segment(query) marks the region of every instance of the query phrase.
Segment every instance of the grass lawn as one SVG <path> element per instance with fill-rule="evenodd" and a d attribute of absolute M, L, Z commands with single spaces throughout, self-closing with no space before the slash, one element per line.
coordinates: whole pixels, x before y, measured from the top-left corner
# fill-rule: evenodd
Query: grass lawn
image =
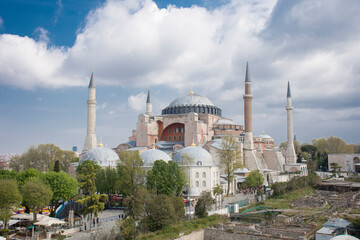
<path fill-rule="evenodd" d="M 225 217 L 218 215 L 213 215 L 205 218 L 199 218 L 188 221 L 184 221 L 179 223 L 174 224 L 156 232 L 149 233 L 141 235 L 139 234 L 137 238 L 138 239 L 155 239 L 159 240 L 172 239 L 179 237 L 179 233 L 189 234 L 194 231 L 196 231 L 204 228 L 211 227 L 219 223 L 229 221 L 229 219 Z"/>
<path fill-rule="evenodd" d="M 306 187 L 306 188 L 294 190 L 294 191 L 286 193 L 287 194 L 276 196 L 274 196 L 264 201 L 259 202 L 248 206 L 248 207 L 241 209 L 242 211 L 241 212 L 253 207 L 258 206 L 267 206 L 276 209 L 289 209 L 291 208 L 291 204 L 293 200 L 315 193 L 315 189 L 311 187 Z"/>

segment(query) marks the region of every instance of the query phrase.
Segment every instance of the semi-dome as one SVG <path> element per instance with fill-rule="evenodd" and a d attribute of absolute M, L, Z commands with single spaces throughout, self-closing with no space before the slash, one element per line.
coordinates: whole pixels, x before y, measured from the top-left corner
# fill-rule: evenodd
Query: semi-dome
<path fill-rule="evenodd" d="M 229 119 L 228 119 L 223 118 L 218 120 L 213 124 L 216 125 L 235 125 L 233 121 Z"/>
<path fill-rule="evenodd" d="M 166 162 L 170 161 L 171 159 L 169 155 L 162 151 L 157 149 L 149 149 L 151 150 L 144 151 L 144 152 L 140 154 L 140 156 L 144 164 L 144 166 L 152 166 L 156 160 L 162 160 Z"/>
<path fill-rule="evenodd" d="M 119 157 L 116 153 L 116 152 L 108 148 L 104 147 L 97 147 L 87 151 L 83 156 L 81 160 L 81 162 L 86 161 L 84 160 L 89 160 L 97 162 L 101 167 L 106 167 L 108 166 L 115 167 L 119 158 Z"/>
<path fill-rule="evenodd" d="M 209 152 L 202 148 L 200 147 L 190 146 L 180 150 L 175 156 L 174 159 L 179 165 L 194 166 L 213 166 L 215 165 L 211 155 Z M 190 157 L 187 160 L 186 157 Z"/>
<path fill-rule="evenodd" d="M 192 91 L 191 93 L 177 98 L 171 102 L 169 106 L 162 110 L 162 114 L 182 114 L 191 112 L 200 113 L 207 113 L 216 115 L 221 116 L 221 109 L 217 107 L 206 97 L 195 94 Z"/>
<path fill-rule="evenodd" d="M 264 139 L 272 139 L 272 137 L 268 135 L 263 134 L 258 136 L 261 138 Z"/>

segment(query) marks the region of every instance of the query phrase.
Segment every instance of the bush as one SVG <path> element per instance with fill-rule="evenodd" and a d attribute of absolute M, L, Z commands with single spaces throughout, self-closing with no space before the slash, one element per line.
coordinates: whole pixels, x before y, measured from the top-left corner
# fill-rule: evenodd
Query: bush
<path fill-rule="evenodd" d="M 0 232 L 0 236 L 8 237 L 7 236 L 10 230 L 8 229 L 1 229 Z"/>
<path fill-rule="evenodd" d="M 289 182 L 285 183 L 276 183 L 271 186 L 274 192 L 273 195 L 276 196 L 282 195 L 288 192 L 307 187 L 309 186 L 312 187 L 320 182 L 322 180 L 314 173 L 312 173 L 307 176 L 300 177 L 296 177 L 292 178 Z"/>
<path fill-rule="evenodd" d="M 203 192 L 197 202 L 195 206 L 195 216 L 200 217 L 198 218 L 203 218 L 207 216 L 208 215 L 207 211 L 209 207 L 211 207 L 212 202 L 212 198 L 210 192 Z"/>

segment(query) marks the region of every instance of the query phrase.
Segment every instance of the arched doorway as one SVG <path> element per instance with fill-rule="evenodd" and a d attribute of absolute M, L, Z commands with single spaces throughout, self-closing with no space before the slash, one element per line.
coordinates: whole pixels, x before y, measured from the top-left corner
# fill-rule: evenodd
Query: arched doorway
<path fill-rule="evenodd" d="M 360 161 L 358 157 L 354 157 L 353 160 L 353 162 L 355 166 L 355 171 L 356 173 L 360 173 Z"/>
<path fill-rule="evenodd" d="M 185 126 L 181 123 L 174 123 L 168 126 L 162 131 L 160 139 L 162 141 L 175 142 L 179 142 L 184 141 Z"/>

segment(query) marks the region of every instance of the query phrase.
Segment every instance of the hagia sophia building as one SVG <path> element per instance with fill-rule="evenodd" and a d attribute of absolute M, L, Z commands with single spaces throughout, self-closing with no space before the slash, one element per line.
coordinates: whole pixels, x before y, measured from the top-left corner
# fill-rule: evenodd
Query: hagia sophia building
<path fill-rule="evenodd" d="M 288 84 L 286 113 L 287 111 L 287 147 L 283 152 L 276 148 L 272 137 L 264 134 L 257 136 L 253 136 L 252 129 L 252 104 L 251 81 L 249 71 L 249 65 L 247 60 L 246 65 L 244 103 L 244 126 L 235 123 L 230 119 L 222 116 L 221 108 L 213 104 L 207 97 L 196 94 L 191 89 L 189 93 L 175 99 L 158 115 L 153 114 L 150 90 L 148 92 L 146 104 L 146 112 L 139 115 L 137 123 L 128 142 L 122 143 L 113 149 L 106 148 L 101 143 L 97 146 L 96 131 L 96 89 L 93 73 L 91 77 L 89 87 L 88 112 L 88 122 L 87 135 L 82 154 L 80 154 L 80 161 L 89 160 L 97 161 L 102 167 L 114 167 L 119 159 L 118 154 L 122 151 L 138 151 L 144 163 L 144 168 L 149 169 L 156 160 L 175 161 L 180 165 L 187 166 L 188 185 L 192 196 L 198 196 L 203 191 L 211 191 L 217 185 L 221 185 L 227 191 L 235 193 L 250 171 L 259 170 L 264 176 L 266 185 L 276 182 L 285 181 L 296 175 L 307 175 L 307 169 L 306 164 L 296 163 L 296 157 L 293 140 L 293 131 L 290 81 Z M 220 161 L 218 151 L 222 146 L 222 139 L 227 136 L 234 137 L 237 142 L 240 153 L 237 161 L 241 162 L 243 166 L 235 171 L 235 179 L 230 185 L 230 189 L 227 189 L 227 183 L 224 178 L 224 169 Z M 184 161 L 185 157 L 192 160 Z"/>

